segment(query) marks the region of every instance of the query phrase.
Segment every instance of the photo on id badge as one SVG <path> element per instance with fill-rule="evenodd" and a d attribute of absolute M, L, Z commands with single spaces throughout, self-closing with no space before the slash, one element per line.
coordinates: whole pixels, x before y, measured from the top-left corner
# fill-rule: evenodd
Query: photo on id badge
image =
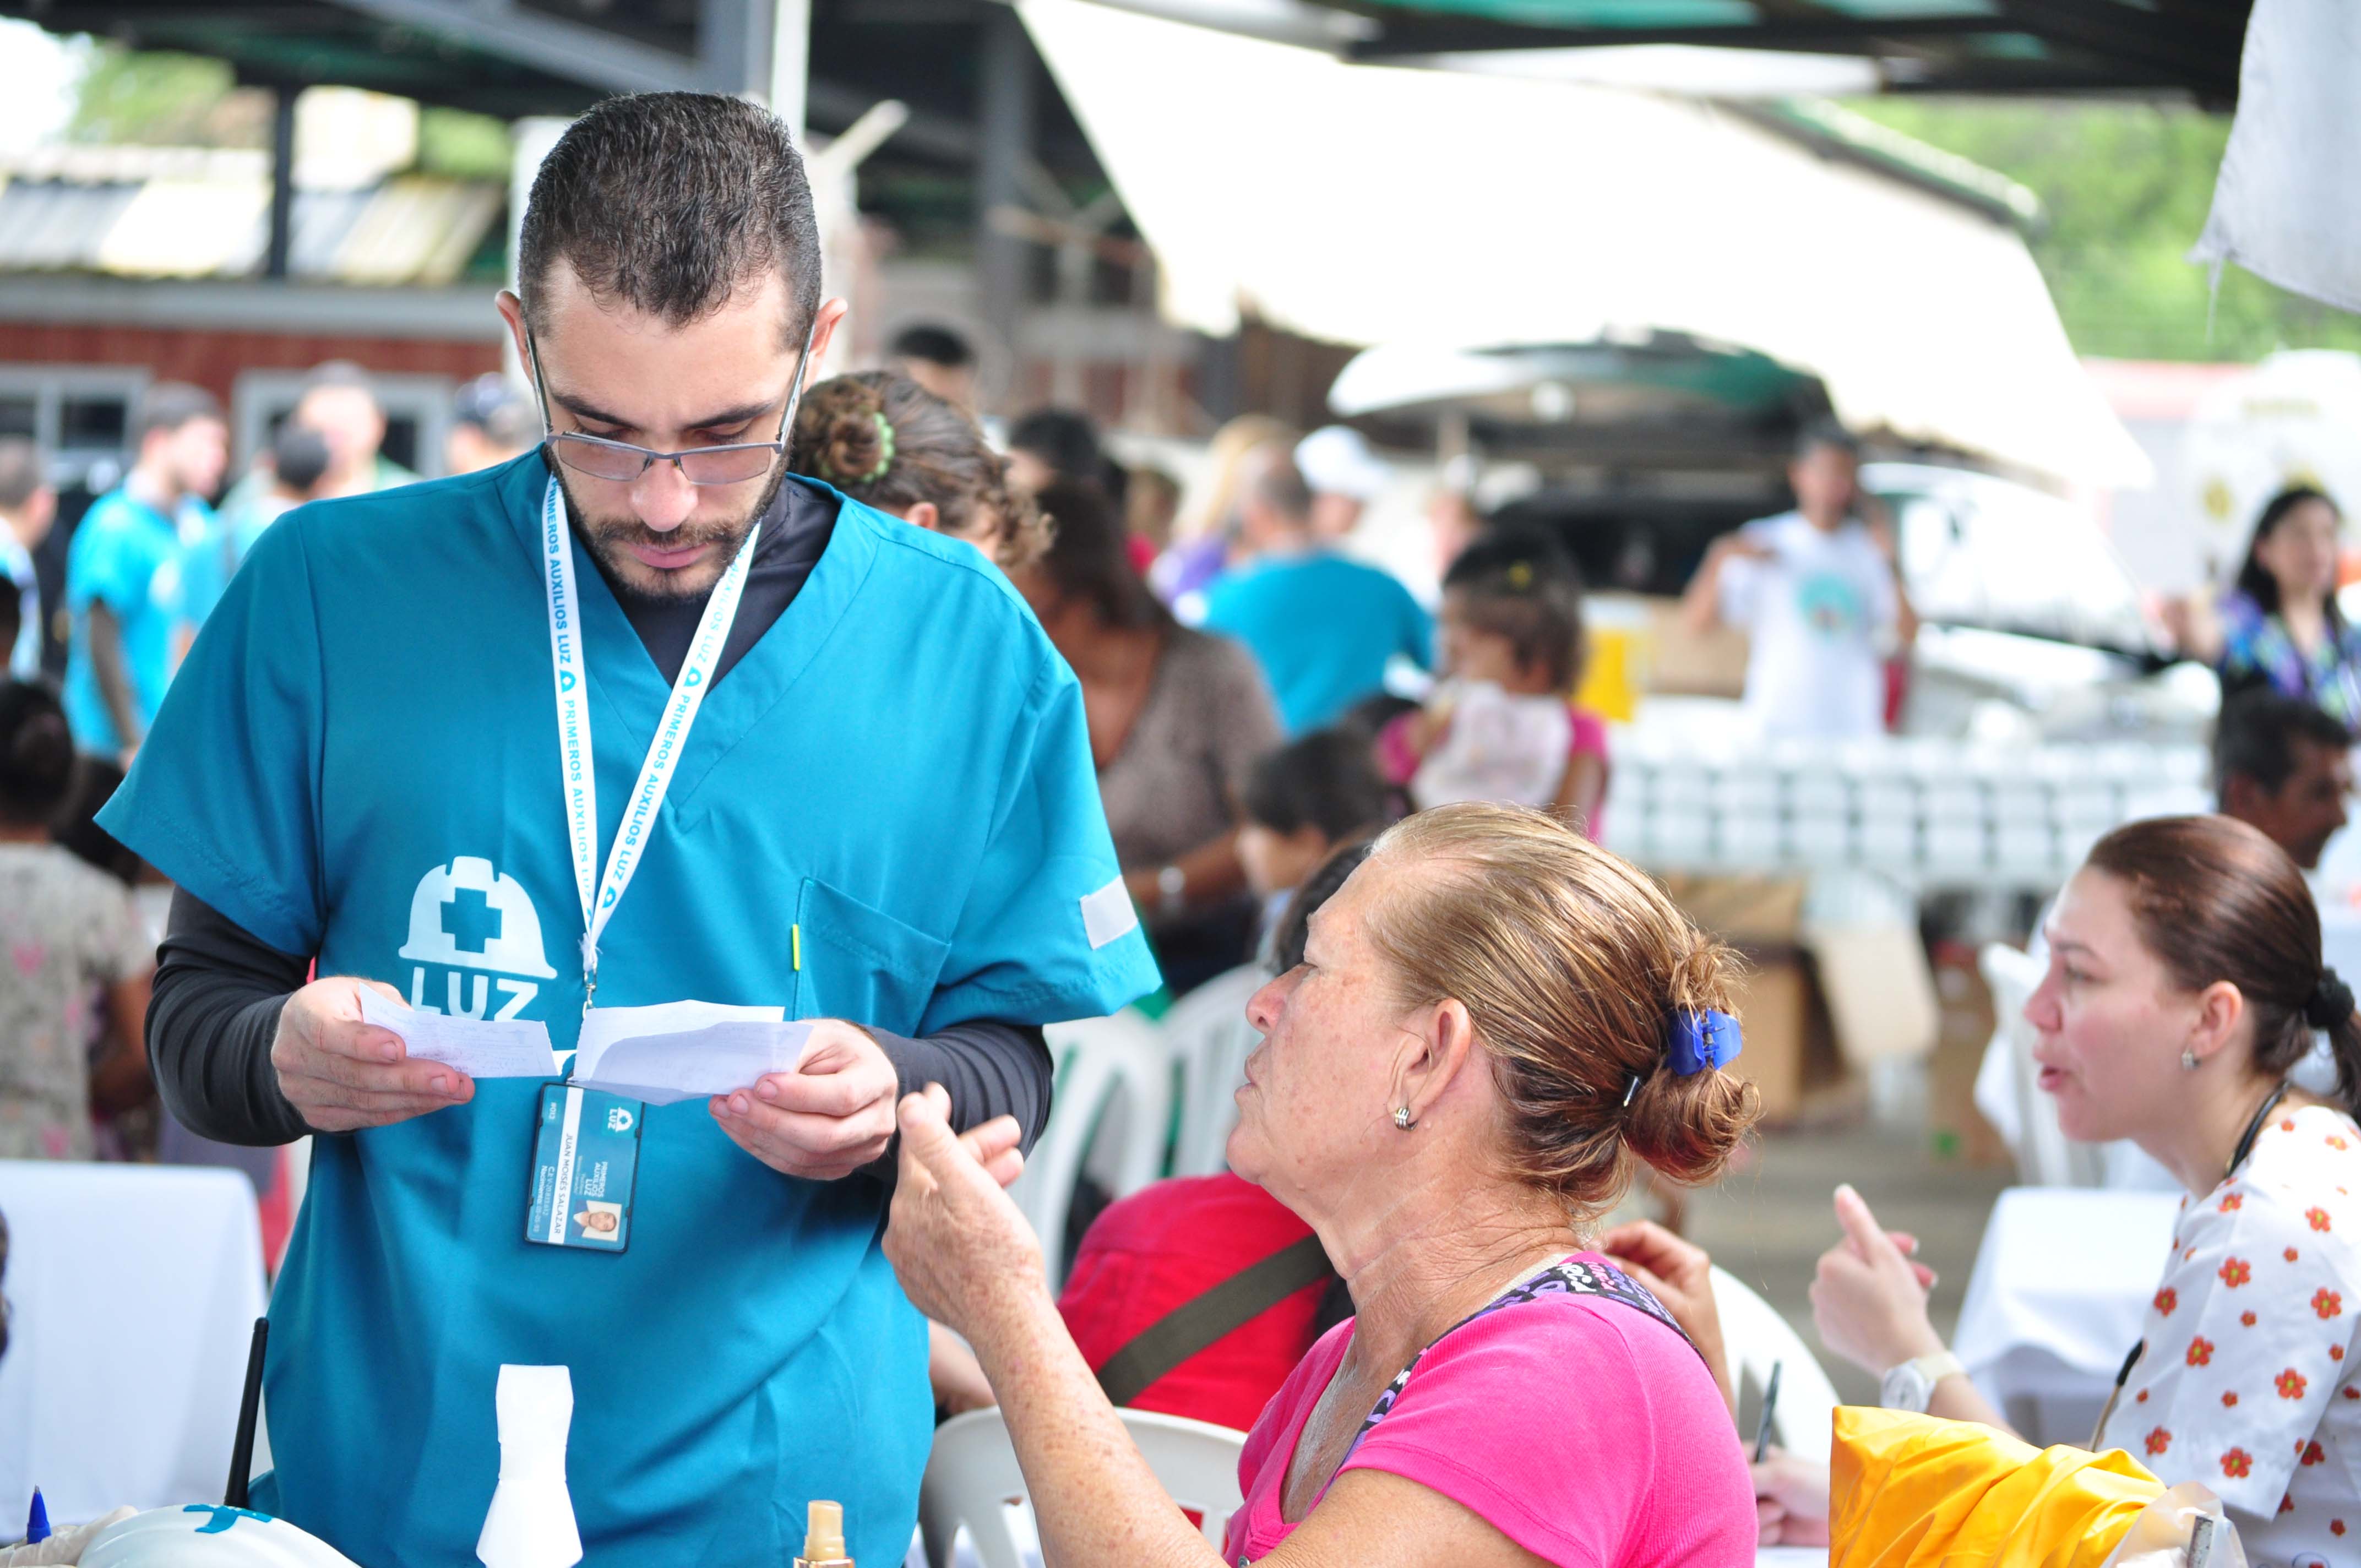
<path fill-rule="evenodd" d="M 526 1239 L 533 1244 L 620 1253 L 629 1246 L 632 1200 L 645 1107 L 639 1102 L 561 1082 L 544 1083 L 536 1097 L 534 1152 L 526 1220 Z"/>

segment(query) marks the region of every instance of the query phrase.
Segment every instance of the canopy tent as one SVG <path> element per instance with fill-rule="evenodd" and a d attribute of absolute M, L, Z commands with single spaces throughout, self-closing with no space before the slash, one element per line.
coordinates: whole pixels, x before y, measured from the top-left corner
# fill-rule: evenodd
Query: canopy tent
<path fill-rule="evenodd" d="M 2153 471 L 2075 359 L 2040 275 L 2015 229 L 1981 210 L 1853 162 L 1824 159 L 1790 137 L 1709 104 L 1562 83 L 1345 63 L 1323 52 L 1191 27 L 1077 0 L 1019 0 L 1027 25 L 1162 268 L 1163 308 L 1172 320 L 1216 335 L 1235 330 L 1242 311 L 1303 335 L 1350 345 L 1415 344 L 1439 349 L 1609 340 L 1665 329 L 1753 349 L 1820 377 L 1845 420 L 2071 482 L 2141 487 Z"/>

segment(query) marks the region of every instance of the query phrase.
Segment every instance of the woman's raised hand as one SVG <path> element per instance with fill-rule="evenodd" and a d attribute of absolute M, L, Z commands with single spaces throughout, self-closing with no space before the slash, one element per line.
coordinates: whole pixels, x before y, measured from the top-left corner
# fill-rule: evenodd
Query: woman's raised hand
<path fill-rule="evenodd" d="M 1821 1256 L 1810 1294 L 1817 1331 L 1828 1348 L 1875 1376 L 1919 1356 L 1939 1354 L 1944 1347 L 1927 1318 L 1927 1296 L 1935 1276 L 1907 1255 L 1916 1243 L 1883 1230 L 1861 1196 L 1849 1185 L 1837 1188 L 1834 1207 L 1846 1238 Z"/>
<path fill-rule="evenodd" d="M 920 1311 L 974 1341 L 994 1307 L 1023 1290 L 1047 1290 L 1041 1246 L 1022 1213 L 1004 1190 L 1022 1171 L 1021 1130 L 1013 1117 L 1002 1116 L 962 1135 L 950 1131 L 949 1094 L 939 1085 L 930 1085 L 922 1092 L 903 1097 L 897 1112 L 901 1140 L 897 1184 L 883 1246 L 905 1290 Z"/>

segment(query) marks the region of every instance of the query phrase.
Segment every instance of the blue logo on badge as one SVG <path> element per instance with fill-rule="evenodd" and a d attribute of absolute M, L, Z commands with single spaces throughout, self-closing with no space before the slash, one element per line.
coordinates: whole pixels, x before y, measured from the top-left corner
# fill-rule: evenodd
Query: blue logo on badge
<path fill-rule="evenodd" d="M 608 1114 L 607 1123 L 609 1130 L 619 1134 L 628 1132 L 633 1124 L 633 1114 L 626 1108 L 618 1106 L 610 1109 Z"/>
<path fill-rule="evenodd" d="M 684 672 L 682 683 L 683 689 L 693 689 L 702 684 L 702 672 L 694 667 Z"/>
<path fill-rule="evenodd" d="M 560 691 L 572 692 L 577 683 L 576 675 L 570 671 L 561 671 L 559 674 Z"/>

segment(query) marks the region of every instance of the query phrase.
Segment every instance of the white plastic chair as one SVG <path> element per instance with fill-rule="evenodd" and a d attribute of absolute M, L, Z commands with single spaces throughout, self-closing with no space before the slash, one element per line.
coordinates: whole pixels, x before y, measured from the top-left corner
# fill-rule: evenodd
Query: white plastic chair
<path fill-rule="evenodd" d="M 1170 1058 L 1154 1025 L 1127 1010 L 1112 1016 L 1049 1025 L 1044 1033 L 1057 1064 L 1051 1115 L 1011 1193 L 1039 1237 L 1053 1289 L 1062 1283 L 1065 1227 L 1077 1187 L 1096 1145 L 1105 1138 L 1106 1174 L 1115 1197 L 1127 1196 L 1156 1179 L 1161 1174 L 1172 1091 Z"/>
<path fill-rule="evenodd" d="M 1742 1402 L 1750 1390 L 1758 1409 L 1774 1363 L 1781 1365 L 1780 1393 L 1772 1423 L 1774 1441 L 1785 1451 L 1825 1461 L 1832 1441 L 1832 1413 L 1839 1401 L 1836 1391 L 1810 1349 L 1784 1319 L 1760 1295 L 1718 1265 L 1711 1271 L 1711 1284 L 1730 1367 Z M 1741 1433 L 1751 1445 L 1753 1432 Z"/>
<path fill-rule="evenodd" d="M 1261 1035 L 1246 1018 L 1246 1003 L 1271 977 L 1259 964 L 1239 966 L 1203 983 L 1176 1003 L 1160 1020 L 1160 1030 L 1179 1076 L 1180 1119 L 1171 1174 L 1183 1177 L 1216 1174 L 1226 1168 L 1225 1144 L 1236 1119 L 1235 1091 L 1242 1080 L 1244 1060 L 1260 1042 Z"/>
<path fill-rule="evenodd" d="M 2023 1180 L 2030 1186 L 2093 1187 L 2104 1185 L 2103 1164 L 2097 1146 L 2074 1143 L 2066 1137 L 2059 1124 L 2055 1101 L 2038 1089 L 2039 1065 L 2032 1058 L 2035 1033 L 2024 1017 L 2024 1007 L 2046 972 L 2042 964 L 2032 956 L 2004 943 L 1987 944 L 1979 953 L 1979 966 L 1991 992 L 1998 1031 L 2010 1053 L 2017 1131 L 2012 1148 Z"/>
<path fill-rule="evenodd" d="M 928 1568 L 950 1568 L 959 1530 L 965 1527 L 982 1568 L 1039 1568 L 1038 1553 L 1028 1560 L 1010 1517 L 1010 1507 L 1026 1503 L 1027 1486 L 1001 1411 L 996 1409 L 963 1413 L 939 1427 L 920 1487 L 918 1518 Z M 1155 1412 L 1124 1409 L 1117 1414 L 1159 1482 L 1181 1508 L 1202 1514 L 1202 1533 L 1219 1549 L 1229 1519 L 1243 1504 L 1236 1473 L 1246 1434 L 1212 1424 Z"/>

